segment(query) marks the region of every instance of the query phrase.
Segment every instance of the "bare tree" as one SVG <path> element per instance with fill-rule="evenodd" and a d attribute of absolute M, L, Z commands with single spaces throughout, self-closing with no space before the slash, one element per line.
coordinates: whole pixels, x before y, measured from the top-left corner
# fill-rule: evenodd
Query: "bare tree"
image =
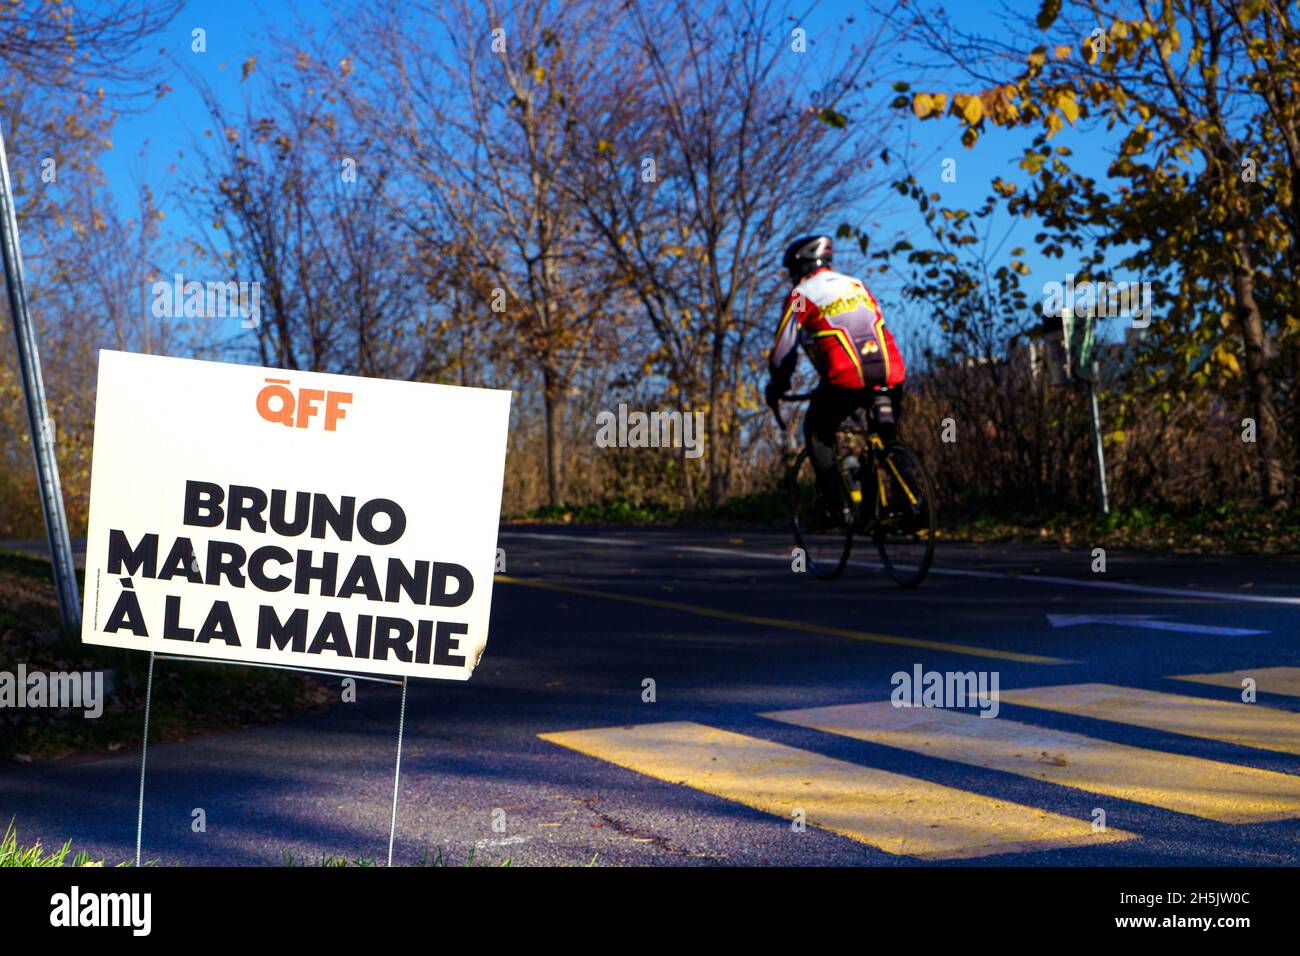
<path fill-rule="evenodd" d="M 209 110 L 208 147 L 200 149 L 201 164 L 189 184 L 195 249 L 217 279 L 261 282 L 261 316 L 249 341 L 261 362 L 284 367 L 415 378 L 427 375 L 432 361 L 428 340 L 419 331 L 430 315 L 417 272 L 399 226 L 388 214 L 388 173 L 380 163 L 358 164 L 357 155 L 377 155 L 340 124 L 335 98 L 319 89 L 306 65 L 289 63 L 268 78 L 265 103 L 246 94 L 242 115 L 233 118 L 208 87 L 198 84 Z M 241 338 L 223 344 L 239 351 Z"/>
<path fill-rule="evenodd" d="M 739 0 L 708 14 L 685 0 L 665 0 L 653 4 L 627 3 L 622 55 L 607 67 L 602 108 L 594 110 L 581 147 L 583 175 L 570 186 L 624 282 L 640 303 L 659 340 L 651 365 L 670 378 L 678 395 L 707 413 L 707 501 L 716 505 L 727 495 L 743 413 L 773 321 L 780 245 L 794 233 L 826 229 L 828 217 L 846 212 L 871 187 L 863 175 L 882 146 L 882 128 L 850 115 L 865 91 L 869 47 L 841 52 L 812 47 L 800 24 L 807 19 L 789 5 L 759 0 Z"/>
<path fill-rule="evenodd" d="M 184 0 L 154 0 L 150 2 L 50 2 L 46 0 L 21 0 L 0 6 L 0 58 L 6 73 L 24 76 L 49 91 L 81 92 L 88 81 L 113 84 L 117 109 L 155 83 L 163 64 L 142 62 L 136 56 L 142 44 L 162 30 L 182 8 Z M 159 93 L 163 87 L 155 85 L 153 90 Z"/>
<path fill-rule="evenodd" d="M 543 0 L 474 4 L 464 0 L 448 4 L 391 4 L 351 17 L 345 43 L 356 52 L 356 75 L 342 78 L 337 90 L 416 193 L 404 215 L 425 256 L 444 256 L 449 241 L 458 249 L 461 285 L 503 322 L 505 334 L 497 337 L 503 362 L 517 361 L 540 380 L 545 430 L 547 497 L 552 506 L 564 500 L 565 415 L 576 373 L 597 354 L 596 343 L 621 312 L 605 259 L 594 251 L 584 215 L 568 185 L 578 174 L 575 144 L 586 101 L 587 77 L 601 61 L 610 25 L 599 3 L 552 4 Z"/>
<path fill-rule="evenodd" d="M 56 444 L 69 521 L 75 535 L 86 518 L 96 345 L 118 341 L 112 316 L 122 318 L 139 305 L 139 292 L 106 287 L 96 289 L 98 259 L 87 254 L 93 250 L 122 256 L 108 241 L 117 213 L 96 162 L 109 145 L 114 116 L 160 90 L 157 64 L 141 60 L 138 52 L 177 12 L 180 2 L 62 3 L 27 0 L 0 5 L 0 119 L 10 160 L 32 314 L 40 344 L 51 417 L 56 424 Z M 43 526 L 31 460 L 30 437 L 20 401 L 0 403 L 0 537 L 36 535 Z M 17 396 L 19 385 L 12 349 L 0 348 L 0 393 Z M 0 338 L 10 337 L 8 309 L 0 310 Z M 139 221 L 127 231 L 137 233 Z"/>

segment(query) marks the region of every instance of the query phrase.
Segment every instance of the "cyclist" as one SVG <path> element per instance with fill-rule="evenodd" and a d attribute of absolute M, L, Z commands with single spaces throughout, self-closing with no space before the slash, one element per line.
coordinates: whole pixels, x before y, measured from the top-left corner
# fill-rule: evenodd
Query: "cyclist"
<path fill-rule="evenodd" d="M 835 474 L 834 441 L 839 425 L 858 408 L 871 405 L 878 387 L 891 389 L 895 398 L 905 377 L 905 364 L 874 297 L 860 280 L 831 270 L 833 243 L 829 236 L 805 236 L 794 240 L 785 251 L 782 263 L 794 286 L 788 296 L 769 359 L 770 378 L 765 390 L 766 403 L 775 410 L 781 395 L 788 390 L 798 359 L 796 344 L 801 344 L 819 373 L 819 382 L 812 395 L 804 424 L 804 435 L 815 470 L 826 519 L 840 511 L 840 482 Z"/>

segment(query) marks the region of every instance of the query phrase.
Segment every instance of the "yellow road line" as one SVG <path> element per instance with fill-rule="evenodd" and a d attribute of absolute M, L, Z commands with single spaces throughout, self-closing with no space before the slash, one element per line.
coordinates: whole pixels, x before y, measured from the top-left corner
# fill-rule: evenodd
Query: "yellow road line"
<path fill-rule="evenodd" d="M 1255 680 L 1257 691 L 1288 696 L 1300 697 L 1300 667 L 1273 667 L 1251 669 L 1209 674 L 1195 674 L 1175 676 L 1173 679 L 1241 690 L 1243 679 L 1250 678 Z"/>
<path fill-rule="evenodd" d="M 1300 777 L 1194 757 L 1149 750 L 997 718 L 991 719 L 949 710 L 926 708 L 897 708 L 889 701 L 771 712 L 761 716 L 809 728 L 1171 810 L 1225 823 L 1255 823 L 1300 817 Z"/>
<path fill-rule="evenodd" d="M 1100 684 L 1081 684 L 1001 692 L 1002 702 L 1117 722 L 1260 749 L 1300 755 L 1300 715 L 1259 705 L 1227 702 Z"/>
<path fill-rule="evenodd" d="M 807 823 L 894 854 L 929 859 L 955 859 L 1131 840 L 1135 834 L 1113 829 L 1094 833 L 1090 822 L 835 759 L 784 745 L 685 721 L 545 734 L 540 738 L 655 778 L 684 785 L 791 820 L 802 809 Z"/>
<path fill-rule="evenodd" d="M 794 620 L 774 618 L 731 612 L 709 607 L 638 596 L 558 584 L 534 578 L 518 578 L 497 573 L 495 581 L 564 593 L 679 611 L 697 615 L 795 631 L 834 636 L 856 641 L 916 647 L 950 653 L 1040 664 L 1061 664 L 1069 662 L 1058 658 L 954 643 L 888 635 L 820 625 Z"/>

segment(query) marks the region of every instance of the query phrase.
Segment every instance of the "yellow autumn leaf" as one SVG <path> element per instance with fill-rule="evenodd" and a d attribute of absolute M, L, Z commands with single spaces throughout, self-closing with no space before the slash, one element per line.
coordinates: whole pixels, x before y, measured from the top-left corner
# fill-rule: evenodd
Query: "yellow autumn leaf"
<path fill-rule="evenodd" d="M 973 126 L 979 123 L 983 116 L 983 104 L 977 95 L 959 95 L 954 98 L 953 109 L 964 118 L 968 125 Z"/>
<path fill-rule="evenodd" d="M 1073 126 L 1079 117 L 1080 113 L 1078 104 L 1073 91 L 1066 90 L 1058 93 L 1057 100 L 1057 107 L 1069 122 Z"/>
<path fill-rule="evenodd" d="M 1056 59 L 1061 60 L 1068 59 L 1072 51 L 1070 47 L 1065 45 L 1057 45 L 1054 51 Z"/>
<path fill-rule="evenodd" d="M 914 114 L 918 119 L 925 119 L 933 111 L 934 107 L 933 101 L 930 94 L 922 93 L 917 93 L 913 99 L 912 106 Z"/>
<path fill-rule="evenodd" d="M 1240 375 L 1241 371 L 1240 364 L 1235 354 L 1229 346 L 1225 343 L 1221 343 L 1215 350 L 1215 356 L 1218 362 L 1232 375 Z"/>

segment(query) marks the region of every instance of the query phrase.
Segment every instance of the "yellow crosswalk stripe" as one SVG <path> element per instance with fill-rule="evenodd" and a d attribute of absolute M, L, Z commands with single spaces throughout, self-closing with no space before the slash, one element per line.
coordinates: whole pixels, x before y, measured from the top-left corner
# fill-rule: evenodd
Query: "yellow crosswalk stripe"
<path fill-rule="evenodd" d="M 1260 705 L 1220 701 L 1097 683 L 1047 687 L 1000 692 L 1001 702 L 1110 721 L 1300 756 L 1300 715 Z"/>
<path fill-rule="evenodd" d="M 1172 810 L 1224 823 L 1255 823 L 1300 817 L 1300 777 L 1194 757 L 1149 750 L 997 718 L 989 719 L 954 711 L 930 708 L 899 708 L 887 701 L 771 712 L 761 716 L 791 724 Z"/>
<path fill-rule="evenodd" d="M 812 752 L 687 721 L 542 734 L 540 738 L 661 780 L 681 784 L 791 820 L 798 809 L 804 812 L 807 823 L 894 854 L 929 859 L 954 859 L 1124 841 L 1136 835 L 1113 828 L 1098 832 L 1086 821 L 824 756 Z"/>
<path fill-rule="evenodd" d="M 1249 678 L 1255 680 L 1257 691 L 1273 694 L 1300 697 L 1300 667 L 1271 667 L 1248 669 L 1220 673 L 1179 675 L 1172 679 L 1242 690 L 1242 680 Z"/>

